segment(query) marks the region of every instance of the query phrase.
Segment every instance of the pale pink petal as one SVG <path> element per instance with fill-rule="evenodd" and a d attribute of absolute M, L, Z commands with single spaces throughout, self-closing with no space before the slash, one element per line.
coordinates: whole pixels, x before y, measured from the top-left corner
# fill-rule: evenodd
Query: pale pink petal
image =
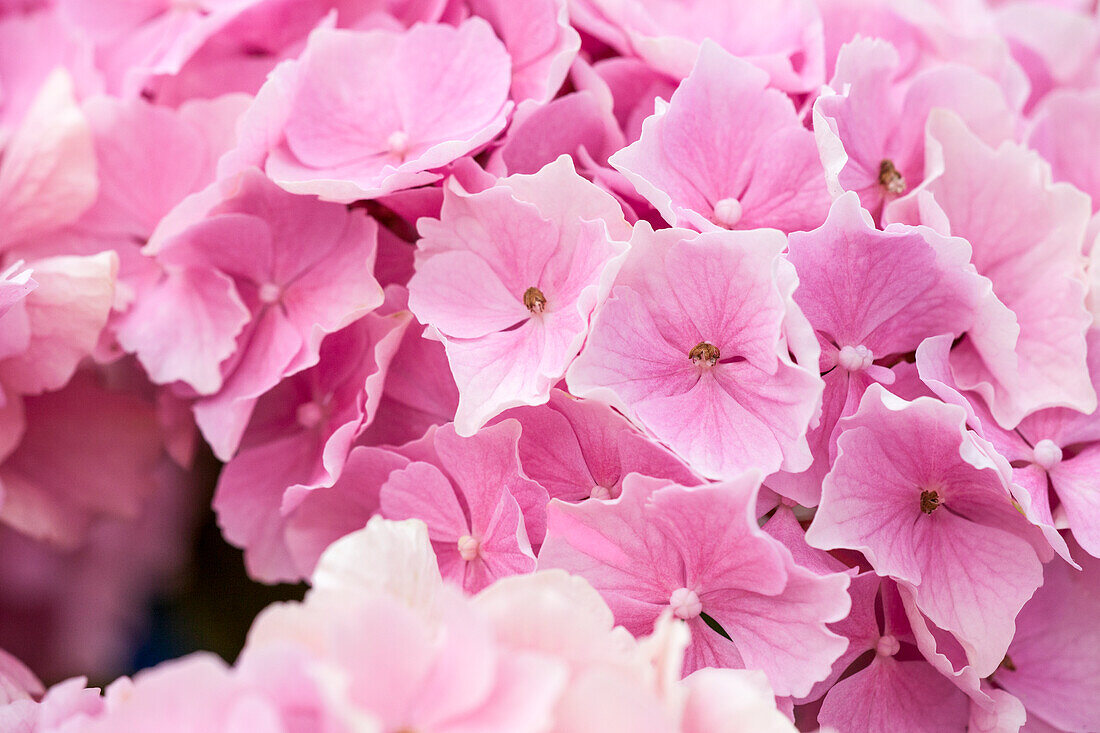
<path fill-rule="evenodd" d="M 95 200 L 98 185 L 94 147 L 88 123 L 74 99 L 72 81 L 64 71 L 56 71 L 47 78 L 18 129 L 3 145 L 0 161 L 0 217 L 6 222 L 0 238 L 0 248 L 6 248 L 16 243 L 60 228 L 76 220 Z"/>
<path fill-rule="evenodd" d="M 952 353 L 952 368 L 961 387 L 981 393 L 1000 425 L 1014 428 L 1024 416 L 1040 408 L 1060 406 L 1091 412 L 1097 404 L 1086 366 L 1085 334 L 1092 319 L 1085 307 L 1083 240 L 1090 209 L 1087 197 L 1066 184 L 1051 184 L 1049 166 L 1031 151 L 1006 143 L 994 151 L 983 143 L 953 114 L 938 109 L 929 116 L 926 182 L 921 189 L 891 205 L 887 219 L 921 220 L 969 240 L 973 248 L 973 262 L 979 273 L 991 279 L 998 302 L 990 305 L 995 310 L 1005 305 L 1014 313 L 1020 329 L 1017 340 L 991 317 Z"/>
<path fill-rule="evenodd" d="M 91 354 L 107 321 L 113 299 L 118 260 L 114 252 L 105 252 L 85 257 L 67 256 L 52 257 L 32 263 L 38 287 L 23 300 L 30 323 L 31 339 L 26 351 L 0 361 L 0 379 L 8 391 L 27 394 L 59 389 L 67 383 L 81 360 Z"/>

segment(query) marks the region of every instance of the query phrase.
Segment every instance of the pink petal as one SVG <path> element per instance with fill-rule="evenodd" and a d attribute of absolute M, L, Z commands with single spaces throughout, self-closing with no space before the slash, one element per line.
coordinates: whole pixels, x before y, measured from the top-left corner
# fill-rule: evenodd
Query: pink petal
<path fill-rule="evenodd" d="M 828 203 L 820 161 L 811 135 L 803 128 L 788 97 L 767 87 L 767 74 L 728 54 L 712 43 L 704 42 L 695 69 L 672 96 L 670 104 L 645 122 L 640 139 L 609 159 L 673 226 L 692 226 L 704 231 L 725 228 L 751 229 L 770 225 L 786 231 L 813 228 L 823 221 Z M 721 209 L 720 202 L 733 201 L 736 215 Z"/>

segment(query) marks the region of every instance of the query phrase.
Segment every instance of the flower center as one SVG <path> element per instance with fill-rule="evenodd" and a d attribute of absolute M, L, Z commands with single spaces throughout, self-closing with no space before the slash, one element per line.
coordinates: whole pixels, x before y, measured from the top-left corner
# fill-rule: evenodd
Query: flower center
<path fill-rule="evenodd" d="M 407 153 L 410 139 L 408 133 L 400 130 L 391 133 L 388 137 L 386 142 L 390 153 L 395 156 L 399 157 L 403 160 Z"/>
<path fill-rule="evenodd" d="M 699 616 L 702 611 L 702 604 L 696 592 L 684 587 L 674 590 L 670 597 L 669 604 L 676 617 L 684 620 L 688 620 Z"/>
<path fill-rule="evenodd" d="M 888 159 L 883 159 L 880 164 L 878 179 L 879 183 L 890 193 L 895 194 L 901 194 L 906 191 L 907 185 L 905 180 L 892 161 Z"/>
<path fill-rule="evenodd" d="M 923 513 L 931 515 L 942 503 L 942 499 L 936 490 L 923 490 L 920 496 L 920 508 Z"/>
<path fill-rule="evenodd" d="M 891 657 L 898 653 L 900 646 L 899 641 L 891 635 L 883 635 L 878 641 L 876 645 L 876 654 L 885 657 Z"/>
<path fill-rule="evenodd" d="M 708 342 L 704 341 L 699 343 L 689 351 L 688 356 L 695 365 L 700 366 L 713 366 L 720 359 L 721 353 L 718 347 Z"/>
<path fill-rule="evenodd" d="M 1043 439 L 1036 444 L 1033 449 L 1033 457 L 1034 463 L 1047 470 L 1051 469 L 1063 460 L 1063 453 L 1060 447 L 1051 440 L 1047 439 Z"/>
<path fill-rule="evenodd" d="M 523 299 L 524 304 L 531 313 L 542 313 L 545 309 L 547 301 L 545 296 L 537 287 L 531 286 L 524 292 Z"/>
<path fill-rule="evenodd" d="M 261 285 L 258 290 L 258 296 L 261 303 L 270 304 L 274 303 L 280 299 L 282 292 L 281 288 L 276 283 L 268 282 Z"/>
<path fill-rule="evenodd" d="M 715 204 L 713 216 L 715 223 L 726 228 L 731 228 L 737 224 L 741 219 L 743 215 L 743 207 L 737 199 L 732 197 L 721 199 Z"/>
<path fill-rule="evenodd" d="M 594 499 L 606 500 L 611 498 L 611 494 L 610 489 L 601 485 L 596 485 L 591 489 L 590 497 Z"/>
<path fill-rule="evenodd" d="M 304 428 L 311 429 L 320 423 L 323 417 L 323 410 L 321 406 L 313 401 L 301 404 L 296 411 L 296 418 L 298 423 Z"/>
<path fill-rule="evenodd" d="M 851 372 L 861 371 L 871 366 L 875 355 L 864 345 L 851 346 L 847 345 L 840 349 L 838 356 L 838 363 L 844 369 Z"/>
<path fill-rule="evenodd" d="M 479 557 L 481 546 L 480 540 L 470 535 L 463 535 L 457 542 L 458 551 L 463 560 L 469 562 Z"/>

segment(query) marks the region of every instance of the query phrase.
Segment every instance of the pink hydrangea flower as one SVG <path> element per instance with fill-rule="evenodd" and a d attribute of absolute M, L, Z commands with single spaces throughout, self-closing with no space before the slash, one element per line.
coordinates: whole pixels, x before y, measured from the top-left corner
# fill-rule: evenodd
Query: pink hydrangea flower
<path fill-rule="evenodd" d="M 149 248 L 164 270 L 159 282 L 130 308 L 118 323 L 117 339 L 128 351 L 134 351 L 156 383 L 184 382 L 202 398 L 194 405 L 196 420 L 217 455 L 226 460 L 235 452 L 256 400 L 284 377 L 316 364 L 322 339 L 382 304 L 383 293 L 372 273 L 376 244 L 376 223 L 361 212 L 284 192 L 253 169 L 236 178 L 220 182 L 187 199 L 165 220 Z M 191 316 L 185 320 L 174 315 L 181 310 Z"/>
<path fill-rule="evenodd" d="M 443 577 L 474 593 L 498 578 L 533 570 L 536 562 L 532 546 L 540 544 L 545 533 L 546 490 L 524 476 L 520 470 L 516 446 L 520 427 L 511 421 L 481 430 L 474 437 L 461 438 L 450 425 L 431 430 L 418 447 L 405 449 L 415 460 L 390 474 L 380 491 L 381 514 L 389 519 L 419 519 L 426 522 Z"/>
<path fill-rule="evenodd" d="M 769 479 L 769 486 L 805 505 L 815 505 L 820 495 L 820 483 L 834 459 L 837 421 L 855 412 L 865 388 L 876 381 L 889 386 L 894 382 L 893 362 L 915 351 L 926 338 L 944 333 L 954 339 L 976 323 L 980 303 L 992 291 L 989 281 L 978 275 L 970 264 L 970 248 L 963 239 L 945 237 L 928 228 L 892 225 L 884 231 L 875 228 L 854 191 L 835 200 L 825 225 L 811 232 L 790 234 L 788 258 L 801 277 L 793 298 L 814 328 L 822 347 L 821 368 L 825 385 L 821 422 L 808 433 L 815 464 L 803 474 L 783 474 Z"/>
<path fill-rule="evenodd" d="M 992 146 L 1013 138 L 1017 119 L 1004 98 L 1003 90 L 990 78 L 962 65 L 940 65 L 906 79 L 897 79 L 901 70 L 898 52 L 888 43 L 875 39 L 858 39 L 841 48 L 830 90 L 814 103 L 814 128 L 830 192 L 836 197 L 843 191 L 857 191 L 862 205 L 878 219 L 885 203 L 921 184 L 924 173 L 924 130 L 929 111 L 938 106 L 956 112 L 979 138 Z"/>
<path fill-rule="evenodd" d="M 997 300 L 987 303 L 980 324 L 951 353 L 951 369 L 960 387 L 981 393 L 998 423 L 1012 429 L 1028 414 L 1042 408 L 1060 406 L 1091 413 L 1097 407 L 1096 394 L 1088 378 L 1085 335 L 1092 319 L 1085 307 L 1083 239 L 1090 212 L 1088 197 L 1067 184 L 1051 184 L 1049 166 L 1033 152 L 1007 142 L 995 150 L 985 145 L 953 114 L 939 109 L 929 116 L 925 183 L 917 190 L 890 205 L 885 214 L 886 220 L 928 224 L 942 232 L 966 238 L 974 248 L 972 260 L 979 273 L 991 279 Z"/>
<path fill-rule="evenodd" d="M 812 134 L 804 128 L 789 98 L 778 90 L 768 88 L 768 75 L 707 40 L 702 46 L 694 69 L 672 96 L 670 103 L 659 102 L 657 112 L 644 122 L 640 139 L 611 157 L 610 161 L 658 210 L 670 224 L 707 231 L 720 228 L 741 229 L 773 227 L 786 231 L 813 229 L 823 221 L 829 207 L 822 166 Z"/>
<path fill-rule="evenodd" d="M 659 615 L 667 609 L 688 623 L 693 637 L 683 664 L 685 673 L 711 666 L 762 669 L 779 695 L 806 695 L 816 681 L 824 679 L 846 643 L 826 628 L 826 623 L 841 620 L 849 611 L 846 574 L 819 576 L 797 565 L 786 548 L 759 529 L 754 511 L 760 475 L 749 473 L 730 482 L 694 488 L 681 487 L 663 480 L 628 476 L 619 499 L 570 505 L 557 500 L 551 501 L 548 535 L 539 557 L 539 567 L 560 567 L 580 574 L 601 592 L 619 623 L 636 635 L 650 631 Z"/>
<path fill-rule="evenodd" d="M 644 224 L 636 225 L 630 251 L 605 304 L 596 317 L 584 350 L 570 369 L 567 381 L 572 394 L 609 402 L 678 454 L 697 472 L 709 478 L 733 478 L 748 468 L 802 470 L 811 463 L 805 433 L 819 410 L 822 381 L 818 372 L 819 347 L 806 319 L 790 297 L 797 281 L 792 267 L 781 255 L 787 240 L 777 230 L 722 231 L 699 234 L 679 229 L 653 230 Z"/>
<path fill-rule="evenodd" d="M 847 548 L 861 551 L 876 572 L 911 590 L 917 607 L 937 626 L 956 637 L 978 677 L 990 674 L 1000 662 L 1013 636 L 1015 616 L 1042 581 L 1042 563 L 1053 555 L 1039 533 L 1015 508 L 1002 467 L 990 455 L 993 449 L 965 429 L 965 410 L 924 397 L 909 403 L 886 392 L 879 384 L 867 390 L 855 415 L 842 421 L 836 461 L 823 484 L 821 502 L 805 540 L 819 549 Z"/>
<path fill-rule="evenodd" d="M 435 181 L 442 177 L 433 171 L 486 144 L 504 128 L 512 106 L 508 99 L 513 63 L 486 21 L 473 17 L 457 27 L 441 24 L 420 24 L 406 32 L 319 29 L 313 33 L 302 57 L 278 66 L 259 93 L 242 126 L 242 146 L 236 159 L 247 165 L 261 164 L 272 180 L 291 192 L 315 194 L 327 200 L 348 203 Z M 375 70 L 366 78 L 357 72 L 366 65 Z M 223 174 L 241 166 L 228 161 Z"/>
<path fill-rule="evenodd" d="M 518 446 L 520 461 L 524 473 L 544 487 L 552 498 L 573 502 L 590 498 L 612 499 L 620 496 L 623 478 L 631 473 L 666 479 L 684 485 L 695 485 L 699 480 L 679 459 L 635 429 L 626 419 L 600 402 L 577 399 L 555 388 L 547 405 L 514 409 L 501 416 L 519 421 L 522 429 Z"/>
<path fill-rule="evenodd" d="M 440 220 L 421 219 L 416 271 L 409 284 L 409 308 L 443 343 L 460 393 L 455 425 L 460 434 L 469 435 L 502 410 L 519 405 L 544 403 L 579 351 L 587 333 L 591 314 L 604 297 L 621 261 L 630 230 L 615 199 L 576 174 L 569 158 L 563 156 L 536 174 L 511 176 L 478 193 L 468 194 L 457 188 L 447 188 Z"/>

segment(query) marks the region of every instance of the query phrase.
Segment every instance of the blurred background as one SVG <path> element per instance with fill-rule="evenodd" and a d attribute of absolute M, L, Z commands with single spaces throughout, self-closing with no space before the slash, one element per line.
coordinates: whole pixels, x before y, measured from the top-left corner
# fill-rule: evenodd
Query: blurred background
<path fill-rule="evenodd" d="M 232 662 L 242 647 L 254 616 L 272 601 L 302 598 L 305 585 L 262 585 L 248 579 L 240 551 L 223 541 L 210 505 L 221 465 L 201 442 L 195 447 L 192 467 L 186 470 L 167 458 L 160 459 L 150 477 L 155 484 L 139 516 L 130 521 L 107 520 L 92 527 L 84 544 L 69 549 L 52 546 L 0 525 L 0 646 L 26 662 L 47 685 L 75 676 L 87 676 L 93 686 L 103 686 L 116 677 L 201 649 L 212 651 Z M 108 455 L 95 469 L 110 472 L 111 463 Z"/>

